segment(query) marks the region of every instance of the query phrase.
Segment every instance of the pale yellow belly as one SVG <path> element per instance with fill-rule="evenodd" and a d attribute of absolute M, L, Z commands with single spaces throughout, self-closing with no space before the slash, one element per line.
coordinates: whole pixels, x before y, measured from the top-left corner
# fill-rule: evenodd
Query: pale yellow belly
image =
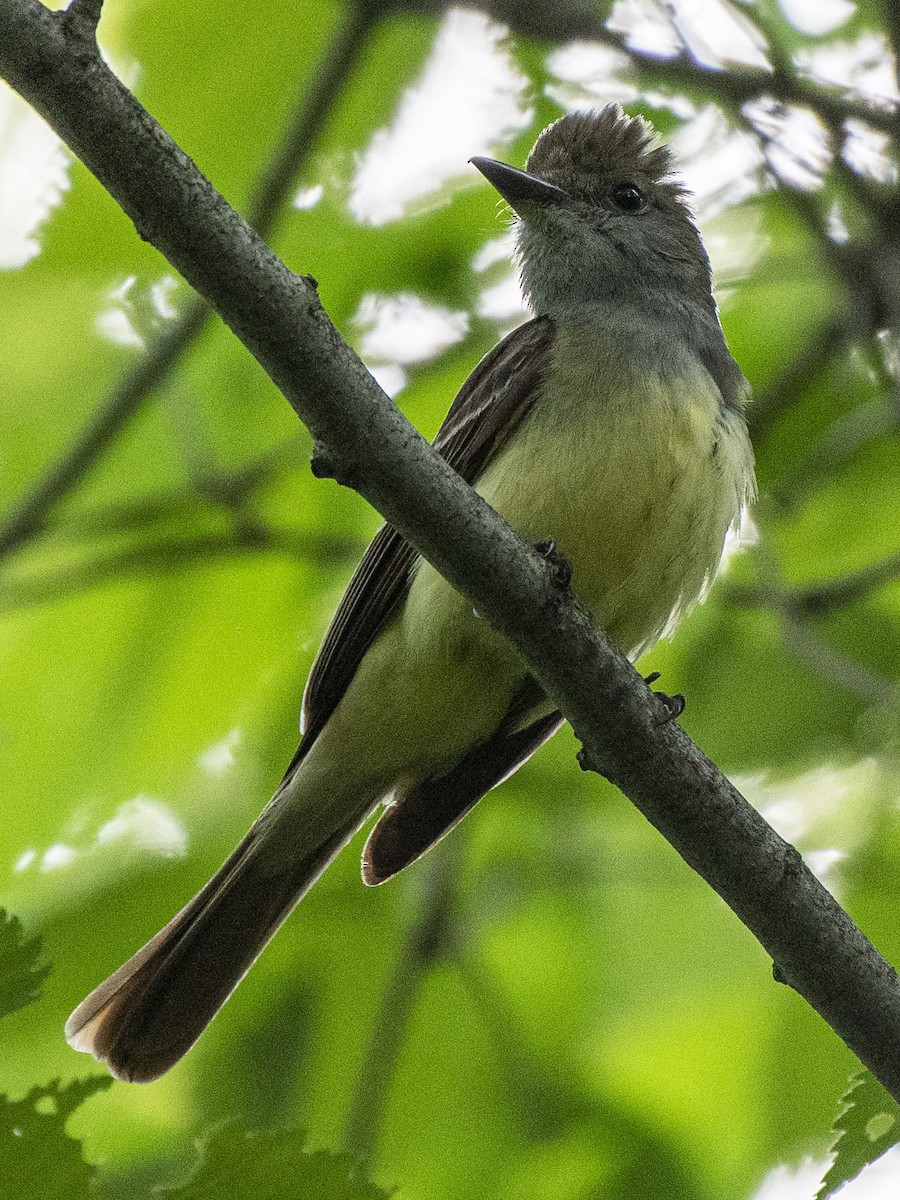
<path fill-rule="evenodd" d="M 671 621 L 702 594 L 718 565 L 726 532 L 738 520 L 747 484 L 750 454 L 743 425 L 736 416 L 721 423 L 718 393 L 701 373 L 679 395 L 650 378 L 638 402 L 619 404 L 614 398 L 570 393 L 571 405 L 540 403 L 481 479 L 477 490 L 529 540 L 553 539 L 571 564 L 573 589 L 623 651 L 634 658 L 665 632 Z M 526 672 L 514 651 L 429 564 L 422 562 L 403 609 L 370 649 L 322 738 L 324 742 L 340 741 L 343 761 L 363 760 L 373 780 L 421 777 L 451 767 L 467 749 L 492 734 Z"/>
<path fill-rule="evenodd" d="M 524 534 L 534 541 L 552 538 L 573 567 L 573 589 L 624 652 L 635 658 L 667 630 L 671 622 L 703 594 L 718 566 L 726 534 L 740 519 L 751 455 L 742 420 L 731 414 L 724 424 L 720 416 L 718 392 L 698 374 L 697 386 L 677 392 L 649 378 L 639 402 L 605 401 L 601 420 L 589 420 L 582 409 L 575 419 L 550 408 L 540 410 L 516 440 L 514 452 L 500 458 L 477 489 Z M 525 459 L 544 464 L 539 475 L 520 469 Z"/>

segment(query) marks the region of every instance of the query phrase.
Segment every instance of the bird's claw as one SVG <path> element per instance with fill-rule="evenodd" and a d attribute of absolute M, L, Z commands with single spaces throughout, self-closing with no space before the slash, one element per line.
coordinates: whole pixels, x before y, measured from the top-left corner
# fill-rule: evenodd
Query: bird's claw
<path fill-rule="evenodd" d="M 654 692 L 654 696 L 659 700 L 666 711 L 656 722 L 657 727 L 663 725 L 680 717 L 686 706 L 686 700 L 683 694 L 668 695 L 662 692 Z M 659 672 L 653 672 L 645 678 L 644 682 L 649 686 L 661 677 Z"/>
<path fill-rule="evenodd" d="M 572 576 L 572 569 L 569 560 L 557 551 L 557 545 L 554 539 L 547 539 L 534 544 L 536 552 L 547 562 L 551 569 L 551 576 L 555 584 L 561 588 L 566 588 L 570 584 Z"/>

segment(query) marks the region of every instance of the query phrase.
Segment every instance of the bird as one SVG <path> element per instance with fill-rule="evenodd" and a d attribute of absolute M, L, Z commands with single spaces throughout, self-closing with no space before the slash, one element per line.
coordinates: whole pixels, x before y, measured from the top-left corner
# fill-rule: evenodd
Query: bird
<path fill-rule="evenodd" d="M 475 367 L 450 406 L 433 447 L 526 540 L 552 545 L 567 565 L 574 594 L 632 662 L 666 634 L 707 591 L 755 493 L 753 456 L 744 413 L 750 387 L 726 346 L 713 293 L 710 264 L 671 153 L 644 118 L 611 105 L 564 114 L 540 133 L 522 170 L 483 156 L 470 160 L 512 211 L 519 278 L 531 317 L 502 339 Z M 164 1074 L 190 1048 L 307 890 L 374 812 L 381 810 L 361 852 L 364 883 L 383 884 L 435 845 L 485 794 L 511 775 L 563 725 L 564 718 L 508 642 L 390 525 L 381 526 L 353 575 L 313 664 L 304 694 L 300 744 L 274 794 L 226 862 L 168 924 L 75 1008 L 65 1027 L 69 1044 L 102 1060 L 117 1078 L 143 1083 Z"/>

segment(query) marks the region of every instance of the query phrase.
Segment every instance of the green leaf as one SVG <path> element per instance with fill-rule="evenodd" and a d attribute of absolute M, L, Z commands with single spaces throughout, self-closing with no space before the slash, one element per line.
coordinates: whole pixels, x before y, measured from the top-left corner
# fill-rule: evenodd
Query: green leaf
<path fill-rule="evenodd" d="M 835 1159 L 825 1177 L 815 1200 L 828 1200 L 847 1182 L 853 1179 L 866 1167 L 900 1141 L 900 1106 L 868 1071 L 863 1071 L 853 1079 L 842 1100 L 844 1107 L 833 1127 L 838 1136 L 834 1145 Z"/>
<path fill-rule="evenodd" d="M 208 1135 L 201 1147 L 201 1160 L 192 1178 L 185 1184 L 158 1193 L 167 1200 L 229 1200 L 236 1196 L 252 1197 L 256 1200 L 306 1200 L 311 1197 L 321 1200 L 387 1200 L 388 1193 L 368 1182 L 355 1177 L 355 1164 L 352 1158 L 323 1151 L 309 1153 L 304 1148 L 305 1134 L 297 1130 L 280 1130 L 262 1133 L 250 1132 L 231 1122 Z"/>
<path fill-rule="evenodd" d="M 58 1080 L 46 1085 L 32 1088 L 22 1100 L 12 1101 L 5 1097 L 0 1098 L 0 1189 L 3 1195 L 22 1200 L 34 1197 L 44 1200 L 78 1200 L 93 1197 L 91 1185 L 97 1169 L 83 1160 L 80 1141 L 66 1135 L 65 1125 L 69 1116 L 88 1096 L 112 1086 L 113 1080 L 108 1076 L 95 1076 L 62 1086 Z"/>
<path fill-rule="evenodd" d="M 41 940 L 38 936 L 26 938 L 20 919 L 0 908 L 0 1019 L 30 1004 L 39 998 L 43 983 L 50 970 L 50 966 L 40 964 Z"/>

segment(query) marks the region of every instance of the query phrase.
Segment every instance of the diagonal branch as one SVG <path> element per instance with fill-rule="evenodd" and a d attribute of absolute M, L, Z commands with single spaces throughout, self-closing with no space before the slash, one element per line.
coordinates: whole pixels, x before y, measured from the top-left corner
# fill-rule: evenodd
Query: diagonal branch
<path fill-rule="evenodd" d="M 522 541 L 434 452 L 384 395 L 328 320 L 309 281 L 289 271 L 98 58 L 72 53 L 62 19 L 35 0 L 0 0 L 0 72 L 42 114 L 109 190 L 141 231 L 212 305 L 271 376 L 315 438 L 335 474 L 370 500 L 492 624 L 510 638 L 543 688 L 569 719 L 583 745 L 582 760 L 614 782 L 722 897 L 773 956 L 777 976 L 802 994 L 900 1101 L 900 983 L 896 974 L 804 864 L 799 854 L 778 836 L 671 719 L 631 666 L 553 578 L 544 559 Z"/>
<path fill-rule="evenodd" d="M 793 599 L 797 611 L 813 615 L 819 615 L 833 611 L 864 597 L 870 592 L 900 579 L 900 551 L 846 575 L 800 589 Z"/>
<path fill-rule="evenodd" d="M 17 503 L 0 528 L 0 558 L 10 554 L 44 529 L 48 516 L 61 499 L 74 490 L 195 343 L 213 315 L 202 297 L 194 297 L 170 326 L 163 330 L 134 367 L 128 370 L 60 457 L 49 465 Z M 259 179 L 248 204 L 248 222 L 265 238 L 271 231 L 298 174 L 330 114 L 345 80 L 349 77 L 379 13 L 376 6 L 351 0 L 342 23 L 338 26 L 310 85 L 304 84 L 302 94 L 274 152 Z M 83 50 L 86 45 L 84 23 L 88 0 L 73 0 L 62 19 L 65 36 Z M 90 14 L 99 17 L 100 3 L 90 0 Z M 90 45 L 97 49 L 92 40 L 96 21 L 90 31 Z"/>
<path fill-rule="evenodd" d="M 47 468 L 18 502 L 0 529 L 0 558 L 10 554 L 44 529 L 48 516 L 57 503 L 74 488 L 106 451 L 188 347 L 194 342 L 206 323 L 210 311 L 203 302 L 195 299 L 177 320 L 161 334 L 146 355 L 127 373 L 90 418 L 63 454 Z"/>

